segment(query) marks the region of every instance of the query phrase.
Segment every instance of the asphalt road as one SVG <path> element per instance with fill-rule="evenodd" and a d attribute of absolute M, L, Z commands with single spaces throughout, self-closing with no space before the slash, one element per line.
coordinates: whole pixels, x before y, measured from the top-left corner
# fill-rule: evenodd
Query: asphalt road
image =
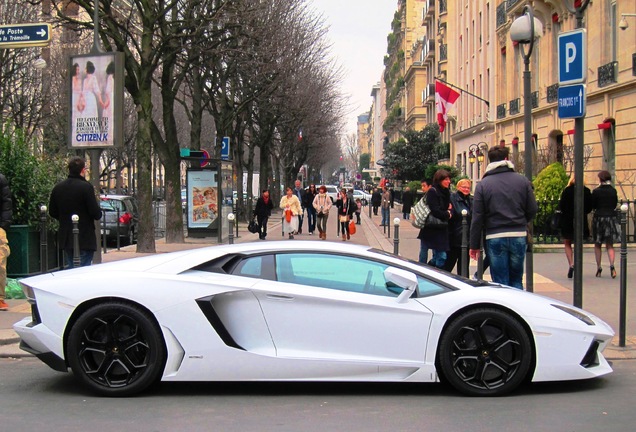
<path fill-rule="evenodd" d="M 100 398 L 85 392 L 70 374 L 55 372 L 34 358 L 0 359 L 0 424 L 3 431 L 31 430 L 96 432 L 117 430 L 154 431 L 274 431 L 278 432 L 373 431 L 485 431 L 506 430 L 518 432 L 633 430 L 636 401 L 636 361 L 626 360 L 614 362 L 615 373 L 597 380 L 529 385 L 513 395 L 499 398 L 471 398 L 462 396 L 443 384 L 254 383 L 164 383 L 152 391 L 133 398 Z"/>

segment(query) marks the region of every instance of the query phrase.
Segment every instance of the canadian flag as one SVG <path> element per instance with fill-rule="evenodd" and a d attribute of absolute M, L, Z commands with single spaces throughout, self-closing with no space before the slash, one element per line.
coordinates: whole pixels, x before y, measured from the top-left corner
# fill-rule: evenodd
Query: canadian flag
<path fill-rule="evenodd" d="M 448 117 L 448 112 L 453 106 L 456 100 L 459 98 L 460 94 L 448 86 L 437 80 L 435 86 L 435 102 L 437 114 L 437 118 L 440 129 L 440 132 L 444 132 Z"/>

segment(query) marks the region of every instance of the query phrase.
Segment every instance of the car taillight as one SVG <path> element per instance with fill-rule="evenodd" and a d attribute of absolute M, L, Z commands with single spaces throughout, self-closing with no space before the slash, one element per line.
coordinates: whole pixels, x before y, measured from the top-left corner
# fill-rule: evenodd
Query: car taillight
<path fill-rule="evenodd" d="M 132 215 L 129 213 L 127 212 L 120 216 L 119 220 L 120 224 L 129 224 L 132 219 Z"/>

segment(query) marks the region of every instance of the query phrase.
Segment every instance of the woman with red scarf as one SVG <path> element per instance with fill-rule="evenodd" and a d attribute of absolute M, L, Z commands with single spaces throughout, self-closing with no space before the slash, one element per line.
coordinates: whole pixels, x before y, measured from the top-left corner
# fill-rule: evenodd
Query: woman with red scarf
<path fill-rule="evenodd" d="M 267 222 L 273 208 L 273 203 L 270 198 L 270 194 L 268 190 L 263 190 L 261 196 L 257 201 L 253 214 L 257 219 L 259 230 L 259 240 L 265 240 L 267 233 Z"/>

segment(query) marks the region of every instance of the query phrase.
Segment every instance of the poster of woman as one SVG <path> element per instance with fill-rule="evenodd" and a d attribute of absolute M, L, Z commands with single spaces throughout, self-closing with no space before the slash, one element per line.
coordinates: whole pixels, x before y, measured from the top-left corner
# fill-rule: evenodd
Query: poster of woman
<path fill-rule="evenodd" d="M 123 67 L 121 53 L 107 53 L 103 54 L 72 56 L 70 60 L 71 92 L 70 105 L 70 146 L 77 148 L 100 148 L 113 146 L 121 142 L 121 128 L 123 120 L 121 105 L 123 98 L 123 82 L 122 77 Z"/>

